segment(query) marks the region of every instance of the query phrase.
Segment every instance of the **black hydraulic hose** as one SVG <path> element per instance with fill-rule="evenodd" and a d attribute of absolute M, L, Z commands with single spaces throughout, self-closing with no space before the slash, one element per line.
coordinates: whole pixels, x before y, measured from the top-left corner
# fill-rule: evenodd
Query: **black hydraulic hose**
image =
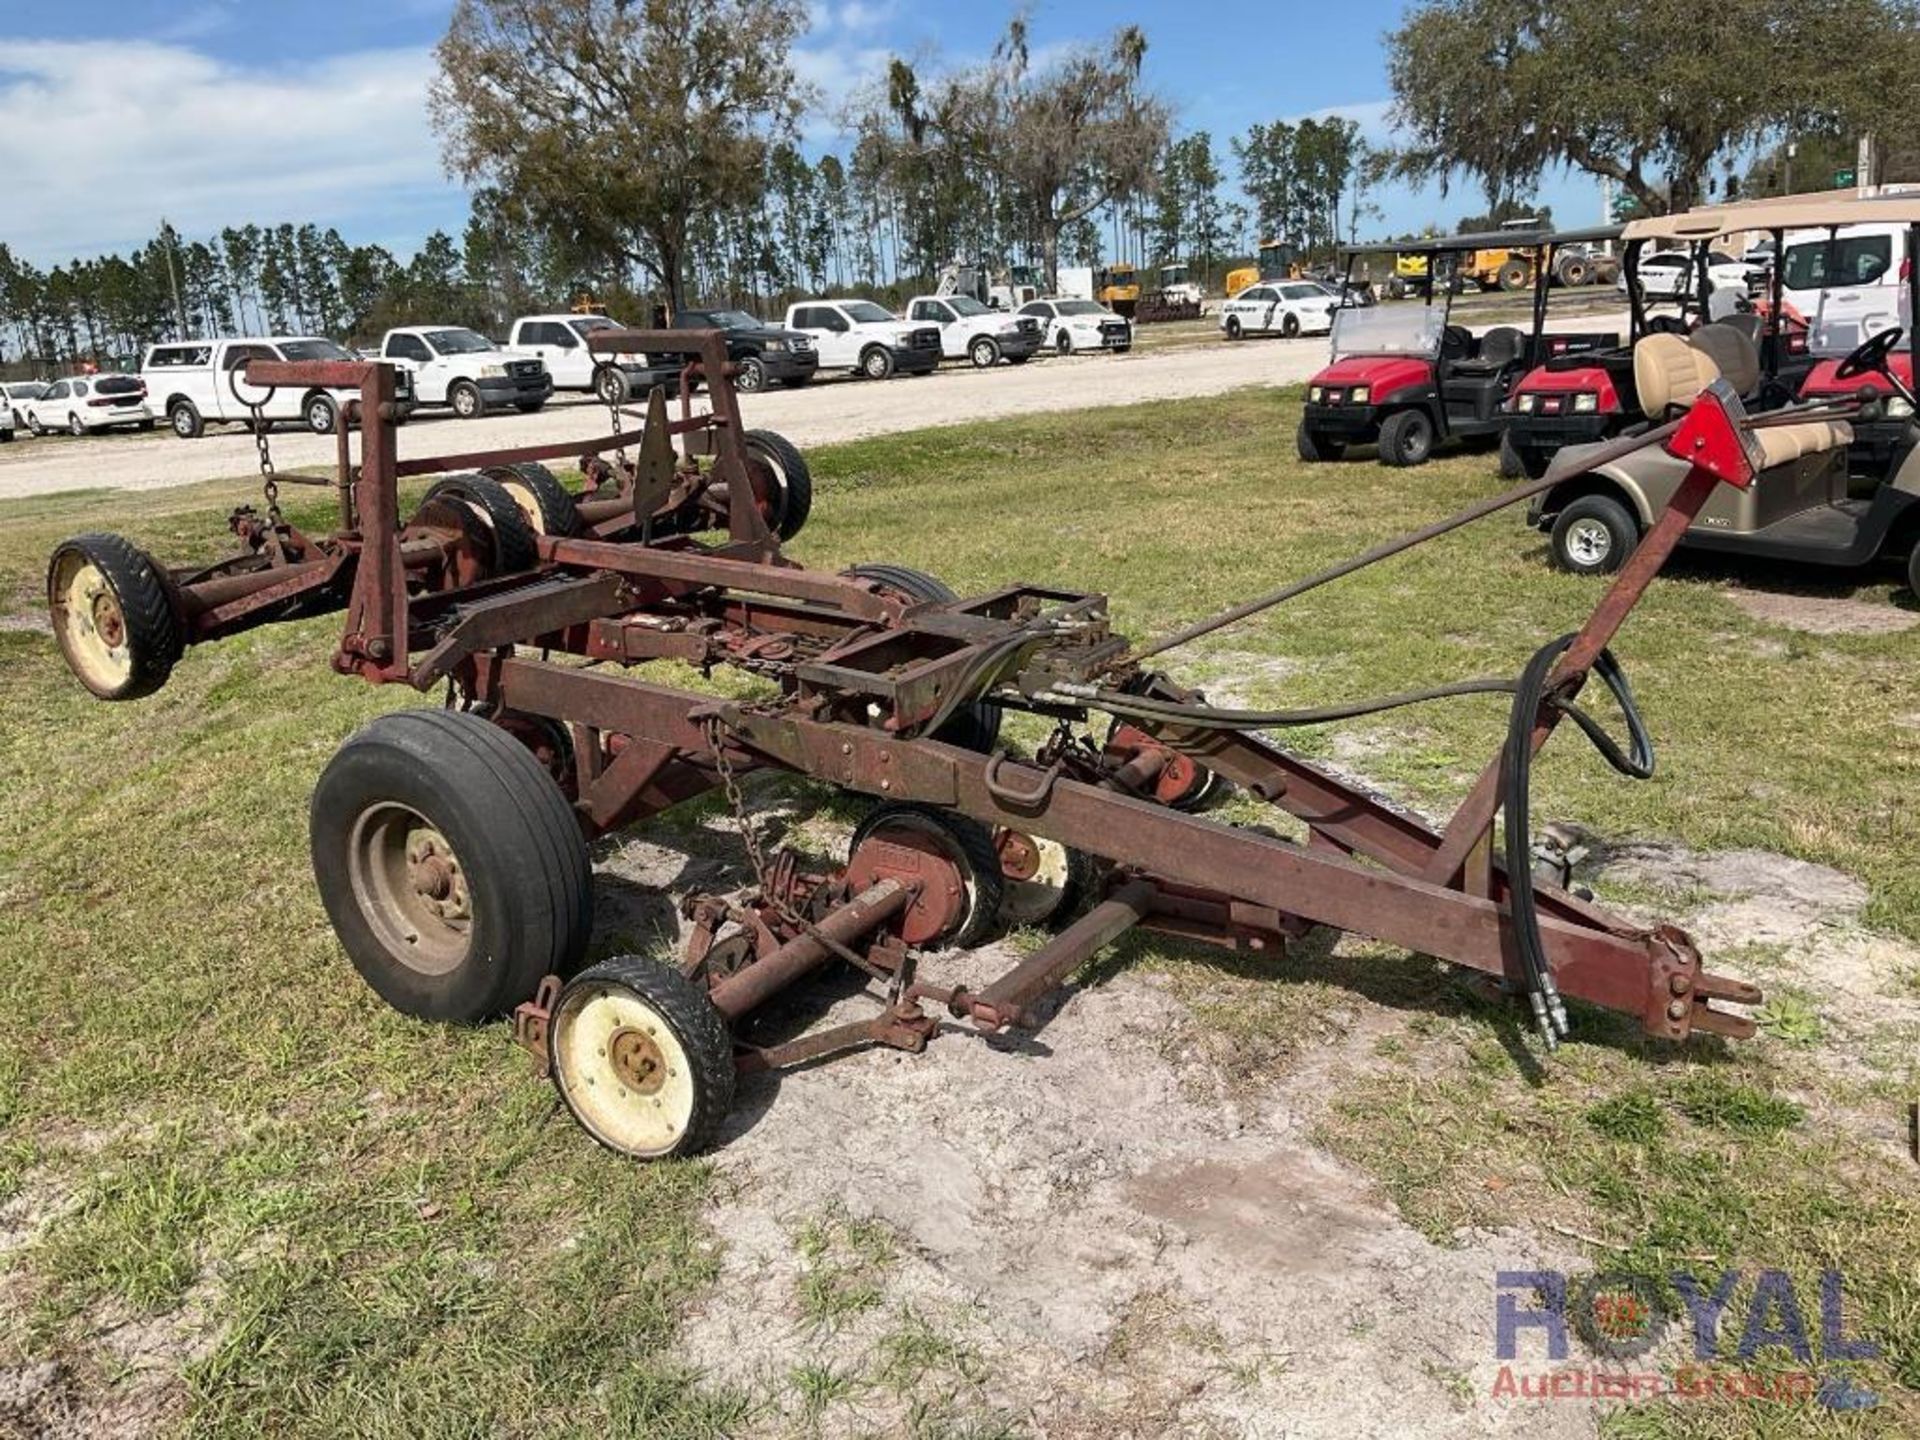
<path fill-rule="evenodd" d="M 1110 691 L 1097 691 L 1087 702 L 1122 718 L 1140 719 L 1188 729 L 1241 731 L 1316 725 L 1365 716 L 1445 698 L 1479 694 L 1512 694 L 1516 688 L 1515 681 L 1489 676 L 1384 696 L 1303 709 L 1271 710 L 1223 709 L 1204 705 L 1186 704 Z"/>
<path fill-rule="evenodd" d="M 1631 778 L 1648 779 L 1656 766 L 1653 745 L 1626 678 L 1610 651 L 1603 649 L 1592 667 L 1618 702 L 1628 727 L 1629 750 L 1625 752 L 1594 718 L 1570 703 L 1570 698 L 1548 694 L 1548 680 L 1556 661 L 1577 638 L 1571 633 L 1546 644 L 1532 656 L 1515 689 L 1506 742 L 1501 757 L 1501 790 L 1505 814 L 1504 851 L 1509 908 L 1529 1002 L 1536 1024 L 1550 1050 L 1568 1031 L 1567 1017 L 1539 926 L 1532 871 L 1530 812 L 1530 785 L 1534 730 L 1543 704 L 1553 704 L 1572 717 L 1612 767 Z"/>

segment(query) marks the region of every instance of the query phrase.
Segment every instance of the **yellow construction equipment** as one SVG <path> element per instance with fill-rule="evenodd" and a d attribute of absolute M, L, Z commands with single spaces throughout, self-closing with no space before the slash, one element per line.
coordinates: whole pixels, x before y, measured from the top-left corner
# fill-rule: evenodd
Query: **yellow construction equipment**
<path fill-rule="evenodd" d="M 1095 278 L 1095 298 L 1107 308 L 1124 317 L 1131 318 L 1138 306 L 1141 294 L 1141 286 L 1136 268 L 1130 264 L 1120 263 L 1097 268 Z"/>
<path fill-rule="evenodd" d="M 1257 282 L 1301 278 L 1302 272 L 1301 256 L 1297 246 L 1278 240 L 1269 240 L 1259 245 L 1257 266 L 1243 266 L 1230 271 L 1225 278 L 1224 288 L 1229 299 Z"/>

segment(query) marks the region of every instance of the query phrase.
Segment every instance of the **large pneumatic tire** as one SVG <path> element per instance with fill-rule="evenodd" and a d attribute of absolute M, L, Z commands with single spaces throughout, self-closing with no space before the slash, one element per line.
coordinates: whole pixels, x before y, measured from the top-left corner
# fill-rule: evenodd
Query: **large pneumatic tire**
<path fill-rule="evenodd" d="M 416 1018 L 467 1023 L 492 1017 L 530 997 L 544 974 L 572 972 L 583 956 L 592 923 L 592 873 L 586 845 L 573 811 L 552 777 L 522 743 L 475 714 L 445 710 L 411 710 L 380 716 L 347 739 L 322 774 L 309 807 L 312 860 L 320 894 L 335 931 L 357 970 L 391 1007 Z"/>
<path fill-rule="evenodd" d="M 499 481 L 485 474 L 473 473 L 445 477 L 429 486 L 422 504 L 444 495 L 466 502 L 482 517 L 491 533 L 494 551 L 491 572 L 496 575 L 515 573 L 533 568 L 538 562 L 535 534 L 519 503 Z"/>
<path fill-rule="evenodd" d="M 910 944 L 929 949 L 967 948 L 985 941 L 997 926 L 1006 895 L 1001 864 L 990 829 L 969 817 L 929 806 L 888 801 L 875 808 L 855 827 L 849 846 L 849 873 L 857 888 L 864 880 L 859 852 L 864 843 L 874 840 L 926 853 L 955 879 L 959 893 L 948 895 L 939 887 L 915 900 L 903 917 L 903 934 Z"/>
<path fill-rule="evenodd" d="M 607 1148 L 635 1158 L 658 1159 L 695 1153 L 713 1141 L 731 1108 L 736 1076 L 732 1041 L 724 1021 L 701 988 L 673 967 L 646 957 L 623 954 L 584 970 L 562 989 L 548 1025 L 550 1072 L 564 1103 L 581 1127 Z"/>
<path fill-rule="evenodd" d="M 736 362 L 735 389 L 742 393 L 758 393 L 766 388 L 767 374 L 764 362 L 757 354 L 746 354 Z"/>
<path fill-rule="evenodd" d="M 1510 292 L 1526 288 L 1532 280 L 1531 266 L 1523 260 L 1509 260 L 1500 266 L 1497 275 L 1497 284 L 1501 290 Z"/>
<path fill-rule="evenodd" d="M 323 393 L 316 392 L 305 399 L 302 406 L 302 418 L 310 433 L 326 435 L 333 434 L 339 422 L 339 410 L 332 398 Z"/>
<path fill-rule="evenodd" d="M 1311 463 L 1339 460 L 1344 455 L 1345 447 L 1344 443 L 1322 437 L 1312 430 L 1303 419 L 1297 428 L 1296 435 L 1297 454 L 1301 460 Z"/>
<path fill-rule="evenodd" d="M 860 357 L 860 370 L 865 377 L 872 380 L 883 380 L 888 378 L 894 373 L 895 363 L 891 351 L 882 346 L 875 345 L 868 348 Z"/>
<path fill-rule="evenodd" d="M 630 397 L 630 383 L 624 371 L 616 365 L 608 364 L 600 367 L 593 377 L 593 392 L 603 404 L 612 405 L 624 404 Z"/>
<path fill-rule="evenodd" d="M 1625 506 L 1607 495 L 1588 495 L 1575 500 L 1562 509 L 1553 526 L 1550 538 L 1551 559 L 1556 568 L 1576 574 L 1608 574 L 1618 570 L 1640 541 L 1639 525 Z"/>
<path fill-rule="evenodd" d="M 975 701 L 956 712 L 931 738 L 982 754 L 991 753 L 998 741 L 1003 716 L 1000 706 Z M 916 601 L 942 603 L 957 600 L 957 594 L 937 578 L 909 567 L 875 563 L 856 565 L 843 572 L 846 576 L 868 579 Z"/>
<path fill-rule="evenodd" d="M 456 416 L 462 419 L 480 418 L 485 412 L 485 402 L 478 387 L 467 381 L 461 380 L 450 386 L 448 392 L 448 401 Z"/>
<path fill-rule="evenodd" d="M 499 483 L 520 509 L 525 519 L 536 535 L 572 536 L 579 531 L 580 519 L 573 497 L 547 467 L 537 462 L 528 461 L 490 468 L 483 474 Z"/>
<path fill-rule="evenodd" d="M 1591 263 L 1583 256 L 1570 256 L 1564 258 L 1556 267 L 1556 278 L 1565 288 L 1577 288 L 1586 284 L 1593 273 Z"/>
<path fill-rule="evenodd" d="M 1434 428 L 1431 418 L 1423 411 L 1409 408 L 1390 415 L 1381 425 L 1378 443 L 1379 461 L 1386 466 L 1407 467 L 1423 464 L 1431 455 L 1434 443 Z"/>
<path fill-rule="evenodd" d="M 1001 355 L 1000 346 L 990 337 L 982 336 L 974 339 L 970 345 L 968 353 L 970 362 L 975 368 L 984 369 L 992 368 L 999 362 Z"/>
<path fill-rule="evenodd" d="M 70 670 L 93 695 L 106 700 L 135 700 L 160 690 L 184 649 L 184 634 L 161 569 L 148 555 L 117 535 L 92 533 L 73 537 L 56 548 L 48 566 L 49 614 L 55 639 Z"/>
<path fill-rule="evenodd" d="M 813 501 L 813 488 L 809 466 L 800 451 L 782 436 L 770 430 L 750 430 L 743 433 L 742 440 L 749 458 L 766 464 L 774 474 L 779 493 L 775 529 L 781 541 L 791 540 L 799 534 L 809 517 Z"/>
<path fill-rule="evenodd" d="M 188 439 L 199 438 L 204 432 L 204 421 L 200 413 L 190 400 L 180 399 L 173 402 L 168 409 L 168 419 L 170 427 L 179 438 Z"/>

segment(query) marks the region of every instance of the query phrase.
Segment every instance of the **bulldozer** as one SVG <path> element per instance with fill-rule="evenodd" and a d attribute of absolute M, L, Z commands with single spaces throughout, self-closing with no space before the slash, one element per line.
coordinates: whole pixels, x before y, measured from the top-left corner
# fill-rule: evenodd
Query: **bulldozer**
<path fill-rule="evenodd" d="M 1095 299 L 1109 310 L 1128 319 L 1133 318 L 1139 305 L 1142 289 L 1137 268 L 1125 262 L 1096 268 L 1094 280 Z"/>
<path fill-rule="evenodd" d="M 1279 240 L 1269 240 L 1259 245 L 1257 266 L 1243 266 L 1230 271 L 1225 278 L 1224 291 L 1230 299 L 1249 286 L 1264 281 L 1301 278 L 1303 273 L 1302 257 L 1298 247 Z"/>

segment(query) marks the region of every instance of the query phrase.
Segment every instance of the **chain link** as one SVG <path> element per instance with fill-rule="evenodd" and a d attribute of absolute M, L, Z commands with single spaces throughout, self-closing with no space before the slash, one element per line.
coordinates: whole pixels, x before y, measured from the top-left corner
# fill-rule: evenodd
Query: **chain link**
<path fill-rule="evenodd" d="M 282 515 L 279 504 L 279 489 L 275 467 L 271 454 L 268 436 L 269 424 L 264 415 L 263 404 L 257 403 L 249 406 L 252 417 L 252 427 L 258 454 L 258 464 L 263 483 L 263 494 L 270 523 L 277 528 L 282 524 Z"/>
<path fill-rule="evenodd" d="M 613 381 L 612 377 L 619 376 L 623 383 L 625 372 L 618 369 L 617 357 L 608 370 L 602 372 L 602 397 L 608 408 L 610 423 L 610 434 L 616 436 L 622 433 L 623 417 L 621 407 L 620 393 L 625 388 L 624 384 Z M 624 444 L 615 446 L 614 456 L 619 467 L 623 472 L 628 466 Z"/>

